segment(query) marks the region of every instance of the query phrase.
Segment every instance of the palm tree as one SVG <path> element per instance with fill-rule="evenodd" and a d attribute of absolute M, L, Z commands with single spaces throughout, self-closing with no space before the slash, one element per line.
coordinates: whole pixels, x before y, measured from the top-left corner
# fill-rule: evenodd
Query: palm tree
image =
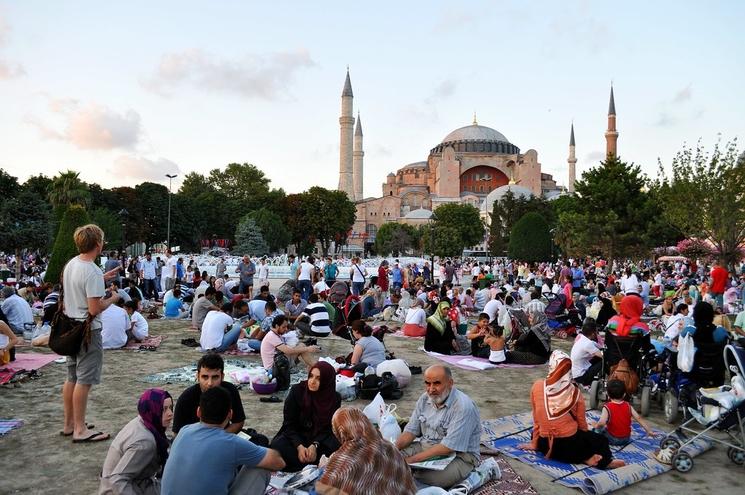
<path fill-rule="evenodd" d="M 68 170 L 65 172 L 61 172 L 58 176 L 54 178 L 48 189 L 48 198 L 50 202 L 55 208 L 60 206 L 77 205 L 87 207 L 90 201 L 90 193 L 85 183 L 79 179 L 79 172 Z"/>

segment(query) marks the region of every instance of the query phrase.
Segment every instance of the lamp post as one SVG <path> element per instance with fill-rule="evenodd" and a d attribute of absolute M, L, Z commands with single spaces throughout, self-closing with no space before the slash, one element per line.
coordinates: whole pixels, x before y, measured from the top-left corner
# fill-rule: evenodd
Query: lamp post
<path fill-rule="evenodd" d="M 122 235 L 122 253 L 126 258 L 126 218 L 128 214 L 127 210 L 123 208 L 117 213 L 121 217 Z"/>
<path fill-rule="evenodd" d="M 168 174 L 164 175 L 169 179 L 169 186 L 168 203 L 167 226 L 167 239 L 166 243 L 167 245 L 167 249 L 170 249 L 170 233 L 171 211 L 171 192 L 172 180 L 177 177 L 177 174 Z"/>

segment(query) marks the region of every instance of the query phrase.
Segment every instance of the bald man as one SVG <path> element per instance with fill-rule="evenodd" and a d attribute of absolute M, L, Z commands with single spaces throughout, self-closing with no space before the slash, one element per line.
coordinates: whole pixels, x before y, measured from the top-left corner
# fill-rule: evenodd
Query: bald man
<path fill-rule="evenodd" d="M 413 475 L 417 481 L 424 484 L 449 489 L 466 478 L 479 463 L 481 426 L 479 410 L 473 401 L 464 393 L 455 388 L 450 367 L 434 364 L 424 372 L 425 391 L 418 400 L 408 424 L 396 443 L 409 464 L 423 461 L 436 456 L 448 456 L 455 453 L 455 457 L 445 469 L 440 471 L 419 469 L 413 469 Z"/>

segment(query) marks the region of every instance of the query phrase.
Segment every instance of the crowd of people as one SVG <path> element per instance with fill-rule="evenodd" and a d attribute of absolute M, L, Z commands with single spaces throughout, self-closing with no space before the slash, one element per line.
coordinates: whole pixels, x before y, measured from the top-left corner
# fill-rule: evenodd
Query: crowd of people
<path fill-rule="evenodd" d="M 198 363 L 195 382 L 174 401 L 166 390 L 147 389 L 138 400 L 138 415 L 118 432 L 109 449 L 101 475 L 100 493 L 263 493 L 273 470 L 295 471 L 317 464 L 325 470 L 316 484 L 316 493 L 413 493 L 422 486 L 453 487 L 479 466 L 480 412 L 473 400 L 455 387 L 452 371 L 445 365 L 433 365 L 424 372 L 425 389 L 396 444 L 384 441 L 371 421 L 357 409 L 341 406 L 334 367 L 318 358 L 316 339 L 333 335 L 343 320 L 354 345 L 344 365 L 359 373 L 386 361 L 385 348 L 365 320 L 383 319 L 400 323 L 403 335 L 424 338 L 424 350 L 445 354 L 467 354 L 495 363 L 548 364 L 548 377 L 534 383 L 529 392 L 535 426 L 532 441 L 522 446 L 559 461 L 613 469 L 624 464 L 612 457 L 610 446 L 628 442 L 631 422 L 636 420 L 651 434 L 650 428 L 629 403 L 624 383 L 613 379 L 607 382 L 608 400 L 596 425 L 587 425 L 582 388 L 602 375 L 602 336 L 637 337 L 649 348 L 659 346 L 660 352 L 675 352 L 678 339 L 690 334 L 697 345 L 719 345 L 745 335 L 742 307 L 745 267 L 734 273 L 715 262 L 713 267 L 683 261 L 639 264 L 586 260 L 533 264 L 496 260 L 492 265 L 471 260 L 444 260 L 437 271 L 429 265 L 383 260 L 375 271 L 353 258 L 348 267 L 332 258 L 288 258 L 291 280 L 272 294 L 267 259 L 243 257 L 232 275 L 220 261 L 214 276 L 168 251 L 162 260 L 148 253 L 142 258 L 110 255 L 103 268 L 96 264 L 105 244 L 103 231 L 93 224 L 75 230 L 74 240 L 80 254 L 65 265 L 60 286 L 45 287 L 41 278 L 3 287 L 0 320 L 0 349 L 5 354 L 36 327 L 34 307 L 42 323 L 48 323 L 61 302 L 70 319 L 90 319 L 90 342 L 67 360 L 68 373 L 62 390 L 63 402 L 62 433 L 76 443 L 106 441 L 111 436 L 86 424 L 87 399 L 92 386 L 100 384 L 104 349 L 119 348 L 149 337 L 147 315 L 189 320 L 205 353 Z M 221 353 L 236 347 L 240 341 L 260 354 L 262 366 L 271 371 L 279 354 L 307 367 L 307 379 L 292 387 L 285 398 L 282 427 L 271 440 L 248 425 L 238 389 L 225 378 Z M 412 469 L 408 465 L 438 456 L 455 456 L 443 471 Z M 552 338 L 576 335 L 569 355 L 552 347 Z M 339 317 L 351 305 L 360 305 L 359 317 L 352 322 Z M 649 321 L 657 321 L 663 335 L 653 341 Z M 343 284 L 341 303 L 329 301 Z M 340 280 L 342 269 L 348 270 L 348 282 Z M 738 312 L 733 325 L 725 315 Z"/>

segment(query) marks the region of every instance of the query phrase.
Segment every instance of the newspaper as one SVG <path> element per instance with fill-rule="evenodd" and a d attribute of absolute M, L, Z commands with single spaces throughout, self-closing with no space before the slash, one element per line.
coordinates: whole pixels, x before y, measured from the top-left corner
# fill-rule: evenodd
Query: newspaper
<path fill-rule="evenodd" d="M 440 471 L 445 469 L 455 457 L 455 453 L 445 456 L 439 456 L 433 457 L 425 461 L 409 464 L 411 468 L 423 469 Z"/>

